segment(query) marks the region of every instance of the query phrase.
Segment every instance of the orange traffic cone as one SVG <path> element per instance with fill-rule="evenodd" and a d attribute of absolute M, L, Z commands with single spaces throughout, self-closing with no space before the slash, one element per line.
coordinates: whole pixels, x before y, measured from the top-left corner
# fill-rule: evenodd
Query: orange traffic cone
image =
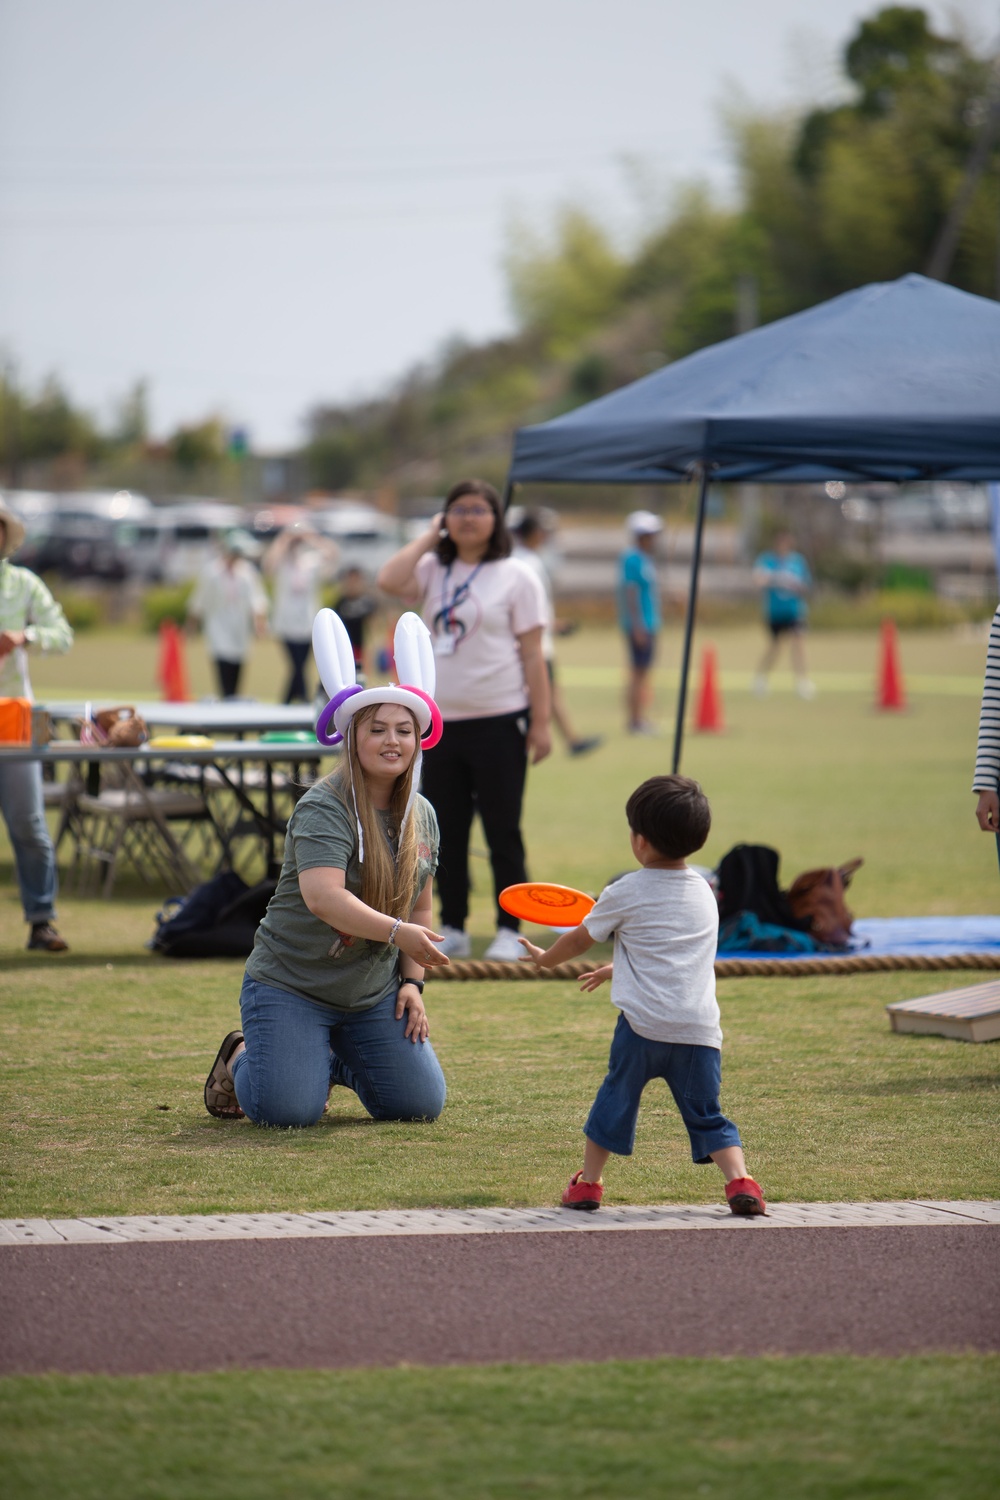
<path fill-rule="evenodd" d="M 185 702 L 190 698 L 185 667 L 181 634 L 173 620 L 164 620 L 160 626 L 160 658 L 157 676 L 164 700 L 170 702 Z"/>
<path fill-rule="evenodd" d="M 715 648 L 710 646 L 704 649 L 702 659 L 702 677 L 695 714 L 694 727 L 696 731 L 709 732 L 721 732 L 724 728 L 721 695 L 718 682 Z"/>
<path fill-rule="evenodd" d="M 906 702 L 899 656 L 895 622 L 890 619 L 882 621 L 881 646 L 881 659 L 879 677 L 877 688 L 877 708 L 881 710 L 902 710 L 906 708 Z"/>

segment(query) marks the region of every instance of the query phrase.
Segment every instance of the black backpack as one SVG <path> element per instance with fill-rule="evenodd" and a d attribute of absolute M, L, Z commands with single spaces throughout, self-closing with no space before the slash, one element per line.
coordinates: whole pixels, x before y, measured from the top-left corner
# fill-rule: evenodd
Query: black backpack
<path fill-rule="evenodd" d="M 157 916 L 157 930 L 147 946 L 165 956 L 182 958 L 229 957 L 246 958 L 252 950 L 258 925 L 276 888 L 275 880 L 266 880 L 252 887 L 233 871 L 224 871 L 191 891 L 189 897 L 172 899 Z"/>
<path fill-rule="evenodd" d="M 781 890 L 778 883 L 779 853 L 768 846 L 740 844 L 731 849 L 721 860 L 716 870 L 717 890 L 721 922 L 745 911 L 753 912 L 762 922 L 799 931 L 807 931 L 810 924 L 794 918 L 786 893 Z"/>

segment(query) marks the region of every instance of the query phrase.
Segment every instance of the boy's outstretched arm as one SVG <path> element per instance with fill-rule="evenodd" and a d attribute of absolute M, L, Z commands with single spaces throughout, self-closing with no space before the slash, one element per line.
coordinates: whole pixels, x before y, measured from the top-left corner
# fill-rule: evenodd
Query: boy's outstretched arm
<path fill-rule="evenodd" d="M 584 924 L 563 933 L 548 950 L 531 943 L 521 936 L 519 940 L 526 952 L 522 961 L 531 961 L 542 968 L 551 968 L 580 956 L 590 948 L 595 942 Z"/>

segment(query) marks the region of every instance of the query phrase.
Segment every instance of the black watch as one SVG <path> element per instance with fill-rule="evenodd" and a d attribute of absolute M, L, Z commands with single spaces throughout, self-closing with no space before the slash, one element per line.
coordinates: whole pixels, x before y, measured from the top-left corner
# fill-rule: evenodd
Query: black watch
<path fill-rule="evenodd" d="M 417 988 L 420 994 L 423 995 L 425 981 L 415 979 L 407 978 L 402 980 L 399 988 L 401 988 L 405 985 L 411 985 Z"/>

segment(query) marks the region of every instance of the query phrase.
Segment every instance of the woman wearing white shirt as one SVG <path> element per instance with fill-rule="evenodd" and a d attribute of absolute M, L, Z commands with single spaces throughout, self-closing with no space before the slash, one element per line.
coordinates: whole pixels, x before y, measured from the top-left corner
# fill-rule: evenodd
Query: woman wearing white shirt
<path fill-rule="evenodd" d="M 272 632 L 284 645 L 291 664 L 291 673 L 283 702 L 289 704 L 294 701 L 311 702 L 303 673 L 310 653 L 313 622 L 320 607 L 320 584 L 331 576 L 339 554 L 336 544 L 298 522 L 281 532 L 269 548 L 262 562 L 263 573 L 272 581 L 274 593 L 271 623 Z"/>
<path fill-rule="evenodd" d="M 541 644 L 548 609 L 540 581 L 527 566 L 510 557 L 511 545 L 497 491 L 483 480 L 465 480 L 454 486 L 430 528 L 387 562 L 376 580 L 384 591 L 419 606 L 433 637 L 437 676 L 436 698 L 444 721 L 443 740 L 425 756 L 423 790 L 437 813 L 442 838 L 437 879 L 441 907 L 442 949 L 452 957 L 468 957 L 472 946 L 464 929 L 468 911 L 468 844 L 473 815 L 479 814 L 489 848 L 495 891 L 527 879 L 520 821 L 527 764 L 540 762 L 551 751 L 549 682 Z M 485 957 L 513 961 L 520 956 L 517 921 L 497 907 L 497 933 Z"/>

